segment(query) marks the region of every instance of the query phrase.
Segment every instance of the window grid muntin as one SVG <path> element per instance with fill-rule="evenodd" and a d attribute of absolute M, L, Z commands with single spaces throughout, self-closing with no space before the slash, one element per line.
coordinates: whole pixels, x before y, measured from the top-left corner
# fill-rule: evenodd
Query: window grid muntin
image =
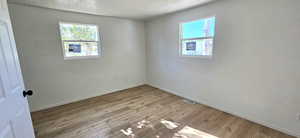
<path fill-rule="evenodd" d="M 92 24 L 73 23 L 69 22 L 59 22 L 59 26 L 60 36 L 62 42 L 62 46 L 64 58 L 65 60 L 74 59 L 83 59 L 92 58 L 96 58 L 100 56 L 101 56 L 102 49 L 101 45 L 101 41 L 99 28 L 98 25 Z M 96 40 L 98 41 L 88 40 L 63 40 L 62 36 L 62 32 L 61 27 L 62 24 L 81 25 L 79 26 L 92 26 L 96 27 Z M 67 52 L 65 48 L 65 43 L 68 42 L 79 42 L 77 43 L 84 42 L 92 42 L 97 43 L 97 55 L 93 55 L 77 56 L 65 56 L 68 54 L 66 54 Z"/>
<path fill-rule="evenodd" d="M 179 51 L 180 56 L 185 57 L 202 57 L 207 58 L 205 57 L 211 58 L 213 55 L 213 51 L 215 43 L 216 25 L 216 16 L 208 16 L 208 17 L 195 20 L 184 22 L 180 23 L 179 26 L 180 33 L 179 38 L 180 41 L 178 42 L 180 43 L 179 46 L 180 46 Z M 213 18 L 214 18 L 214 22 L 213 26 L 214 24 L 213 31 L 214 31 L 213 36 L 203 37 L 187 38 L 183 38 L 183 24 L 193 22 L 203 20 L 210 19 Z M 183 51 L 183 41 L 190 40 L 206 40 L 208 39 L 212 39 L 211 55 L 184 55 L 182 51 Z"/>

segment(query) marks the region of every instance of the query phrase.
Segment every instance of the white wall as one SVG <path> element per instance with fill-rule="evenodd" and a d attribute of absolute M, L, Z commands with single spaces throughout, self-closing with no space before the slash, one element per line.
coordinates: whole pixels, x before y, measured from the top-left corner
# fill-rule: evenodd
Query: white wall
<path fill-rule="evenodd" d="M 79 100 L 111 92 L 118 90 L 145 84 L 145 50 L 144 23 L 142 22 L 124 19 L 79 14 L 25 6 L 10 4 L 9 6 L 20 60 L 26 87 L 35 91 L 34 95 L 29 99 L 32 111 L 38 110 Z M 64 60 L 62 50 L 58 27 L 58 21 L 77 22 L 82 23 L 97 24 L 100 30 L 103 48 L 102 57 L 95 59 L 73 60 Z"/>
<path fill-rule="evenodd" d="M 148 21 L 146 24 L 147 77 L 149 84 L 179 95 L 219 109 L 280 130 L 295 135 L 300 135 L 300 120 L 296 121 L 296 116 L 300 111 L 300 47 L 299 43 L 300 33 L 300 0 L 221 0 L 217 2 L 193 9 L 164 16 Z M 193 20 L 212 15 L 216 15 L 216 35 L 213 59 L 187 58 L 179 57 L 179 39 L 178 41 L 179 22 Z"/>

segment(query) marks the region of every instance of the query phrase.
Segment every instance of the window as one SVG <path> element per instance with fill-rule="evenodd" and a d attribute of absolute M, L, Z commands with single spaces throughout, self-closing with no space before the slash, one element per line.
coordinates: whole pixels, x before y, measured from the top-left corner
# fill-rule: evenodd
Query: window
<path fill-rule="evenodd" d="M 197 57 L 210 57 L 212 56 L 213 46 L 215 31 L 215 17 L 211 17 L 209 18 L 203 19 L 189 22 L 183 23 L 180 25 L 181 31 L 180 37 L 181 35 L 180 42 L 180 53 L 182 56 Z"/>
<path fill-rule="evenodd" d="M 83 58 L 94 57 L 98 57 L 100 52 L 100 45 L 98 27 L 95 25 L 80 24 L 66 23 L 60 23 L 60 30 L 62 43 L 63 47 L 64 57 L 66 59 Z"/>

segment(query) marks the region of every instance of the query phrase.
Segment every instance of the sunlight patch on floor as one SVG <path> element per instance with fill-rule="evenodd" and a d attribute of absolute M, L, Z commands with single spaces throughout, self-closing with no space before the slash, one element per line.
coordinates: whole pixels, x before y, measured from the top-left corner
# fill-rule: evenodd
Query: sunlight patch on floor
<path fill-rule="evenodd" d="M 165 127 L 169 129 L 174 129 L 176 128 L 181 124 L 174 122 L 162 119 L 161 119 L 160 123 L 161 122 Z"/>
<path fill-rule="evenodd" d="M 150 121 L 144 120 L 141 121 L 137 123 L 137 128 L 153 128 L 153 126 Z"/>
<path fill-rule="evenodd" d="M 170 120 L 161 119 L 160 122 L 164 127 L 170 130 L 174 131 L 172 138 L 220 138 L 196 129 L 189 126 L 185 126 L 181 129 L 178 131 L 176 131 L 176 128 L 179 128 L 180 124 L 176 122 L 168 121 Z M 156 135 L 159 133 L 159 130 L 155 129 L 154 125 L 149 121 L 147 120 L 143 120 L 139 122 L 135 125 L 136 128 L 137 129 L 145 129 L 149 128 L 156 133 L 155 138 L 162 138 L 164 137 L 162 132 L 161 131 L 160 135 Z M 125 135 L 130 138 L 137 138 L 136 136 L 138 135 L 134 134 L 134 130 L 135 128 L 128 128 L 126 129 L 122 129 L 121 132 Z"/>
<path fill-rule="evenodd" d="M 188 126 L 185 126 L 185 127 L 176 133 L 174 134 L 173 138 L 219 138 L 215 136 L 214 136 L 199 130 L 193 128 Z"/>
<path fill-rule="evenodd" d="M 130 137 L 130 138 L 134 138 L 135 136 L 135 135 L 132 130 L 132 128 L 127 128 L 125 131 L 124 129 L 120 130 L 123 134 Z"/>

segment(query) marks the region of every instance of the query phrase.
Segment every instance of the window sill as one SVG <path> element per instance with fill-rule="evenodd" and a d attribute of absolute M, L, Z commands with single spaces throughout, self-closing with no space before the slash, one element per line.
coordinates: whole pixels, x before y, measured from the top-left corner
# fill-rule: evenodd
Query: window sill
<path fill-rule="evenodd" d="M 180 55 L 181 58 L 193 58 L 206 59 L 211 59 L 214 57 L 212 56 L 190 56 L 184 55 Z"/>
<path fill-rule="evenodd" d="M 75 60 L 88 59 L 96 59 L 102 57 L 98 55 L 99 56 L 80 56 L 74 57 L 76 56 L 72 57 L 64 57 L 64 60 Z"/>

